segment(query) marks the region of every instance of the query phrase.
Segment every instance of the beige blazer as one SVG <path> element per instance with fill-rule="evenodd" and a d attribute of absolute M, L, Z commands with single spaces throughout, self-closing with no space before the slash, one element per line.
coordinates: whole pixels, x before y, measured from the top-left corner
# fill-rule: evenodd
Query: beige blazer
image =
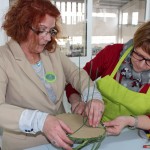
<path fill-rule="evenodd" d="M 33 135 L 29 134 L 27 135 L 21 132 L 18 125 L 21 114 L 25 109 L 30 109 L 39 110 L 54 115 L 64 112 L 64 109 L 62 104 L 62 100 L 65 86 L 66 82 L 70 82 L 73 86 L 77 90 L 82 92 L 88 85 L 88 80 L 89 78 L 86 72 L 82 70 L 80 80 L 79 82 L 79 70 L 74 63 L 71 62 L 70 59 L 65 56 L 58 50 L 53 53 L 49 53 L 47 50 L 43 51 L 40 55 L 45 68 L 45 72 L 53 72 L 56 76 L 56 80 L 54 83 L 50 83 L 57 97 L 57 101 L 55 105 L 49 100 L 48 95 L 45 88 L 32 68 L 31 65 L 26 58 L 19 44 L 12 40 L 11 40 L 4 46 L 0 47 L 0 126 L 4 128 L 3 141 L 3 149 L 6 150 L 22 150 L 22 149 L 43 144 L 48 143 L 48 141 L 42 133 L 40 133 Z M 91 81 L 90 85 L 93 85 L 93 82 Z"/>

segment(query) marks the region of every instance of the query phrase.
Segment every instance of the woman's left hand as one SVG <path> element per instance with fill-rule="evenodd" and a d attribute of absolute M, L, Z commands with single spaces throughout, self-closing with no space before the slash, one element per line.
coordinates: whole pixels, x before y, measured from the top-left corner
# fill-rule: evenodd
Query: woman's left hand
<path fill-rule="evenodd" d="M 81 115 L 84 115 L 85 102 L 81 101 L 76 102 L 78 103 L 74 103 L 74 105 L 72 105 L 71 109 L 73 113 Z"/>
<path fill-rule="evenodd" d="M 102 123 L 105 125 L 106 129 L 108 135 L 119 135 L 121 133 L 122 129 L 128 125 L 130 120 L 133 118 L 134 120 L 133 116 L 132 118 L 129 116 L 120 116 L 115 119 L 111 121 L 106 122 Z"/>
<path fill-rule="evenodd" d="M 103 114 L 104 110 L 104 105 L 103 101 L 98 100 L 94 99 L 89 101 L 88 101 L 86 105 L 85 112 L 88 117 L 88 121 L 90 126 L 97 127 L 99 124 Z"/>

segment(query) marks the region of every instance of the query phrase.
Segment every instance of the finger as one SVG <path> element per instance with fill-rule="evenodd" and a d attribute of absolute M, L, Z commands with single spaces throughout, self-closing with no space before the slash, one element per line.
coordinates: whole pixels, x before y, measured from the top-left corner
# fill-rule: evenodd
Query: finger
<path fill-rule="evenodd" d="M 78 112 L 76 111 L 80 104 L 80 101 L 73 109 L 72 107 L 72 112 L 74 113 Z"/>
<path fill-rule="evenodd" d="M 102 112 L 97 109 L 94 109 L 93 122 L 93 127 L 95 127 L 99 125 L 100 120 L 102 116 Z"/>
<path fill-rule="evenodd" d="M 72 134 L 73 132 L 70 127 L 63 122 L 64 121 L 59 120 L 59 122 L 63 130 L 67 133 Z"/>
<path fill-rule="evenodd" d="M 62 140 L 64 139 L 59 138 L 59 143 L 58 147 L 61 147 L 66 150 L 72 150 L 71 146 L 69 146 L 73 144 L 69 144 L 66 142 Z M 57 146 L 57 145 L 56 144 L 56 146 Z"/>
<path fill-rule="evenodd" d="M 76 108 L 75 113 L 78 114 L 82 115 L 84 111 L 85 105 L 83 103 L 79 103 L 81 104 Z"/>
<path fill-rule="evenodd" d="M 114 135 L 112 133 L 108 132 L 106 132 L 106 135 L 109 136 Z"/>
<path fill-rule="evenodd" d="M 89 107 L 88 105 L 89 109 L 88 107 L 89 111 L 88 117 L 89 123 L 89 125 L 92 126 L 93 125 L 93 121 L 94 111 L 92 104 L 92 102 L 89 102 Z"/>
<path fill-rule="evenodd" d="M 107 129 L 106 128 L 107 135 L 114 135 L 114 133 L 113 129 L 109 129 L 111 128 Z"/>
<path fill-rule="evenodd" d="M 80 106 L 81 105 L 77 105 L 79 106 L 74 109 L 74 113 L 79 114 L 80 114 L 81 111 Z"/>
<path fill-rule="evenodd" d="M 98 100 L 92 100 L 91 103 L 90 109 L 90 113 L 89 114 L 93 113 L 92 116 L 92 124 L 90 124 L 94 127 L 98 126 L 99 123 L 102 117 L 104 109 L 104 104 Z"/>
<path fill-rule="evenodd" d="M 116 120 L 111 120 L 113 121 L 103 122 L 104 125 L 109 127 L 110 126 L 118 126 L 118 122 L 117 124 Z"/>
<path fill-rule="evenodd" d="M 103 122 L 104 126 L 106 127 L 113 126 L 109 124 L 111 123 L 110 122 Z"/>
<path fill-rule="evenodd" d="M 67 137 L 65 132 L 61 132 L 58 134 L 61 140 L 65 143 L 69 145 L 73 145 L 73 141 L 71 140 Z"/>
<path fill-rule="evenodd" d="M 96 108 L 94 108 L 94 123 L 96 126 L 98 126 L 102 117 L 104 112 L 104 106 L 103 106 L 103 103 L 100 102 L 98 101 L 98 104 L 97 103 L 95 103 L 95 106 Z M 98 105 L 99 104 L 99 105 Z"/>
<path fill-rule="evenodd" d="M 69 144 L 64 142 L 62 138 L 61 140 L 62 137 L 58 137 L 60 136 L 58 135 L 56 136 L 55 137 L 55 138 L 51 140 L 51 142 L 54 146 L 64 148 L 62 149 L 68 150 L 72 150 L 71 145 L 69 145 Z"/>
<path fill-rule="evenodd" d="M 113 135 L 117 135 L 120 134 L 121 130 L 121 128 L 119 127 L 116 128 L 115 126 L 113 127 L 107 127 L 106 130 L 109 134 Z"/>
<path fill-rule="evenodd" d="M 73 113 L 77 114 L 82 115 L 82 114 L 84 110 L 80 109 L 79 107 L 78 109 L 75 109 L 77 110 Z"/>
<path fill-rule="evenodd" d="M 92 126 L 95 127 L 99 125 L 100 120 L 102 116 L 102 112 L 98 110 L 100 109 L 99 106 L 100 105 L 97 105 L 96 101 L 94 101 L 91 103 L 90 112 L 91 113 L 89 113 L 92 118 L 91 119 L 92 122 L 91 123 Z"/>
<path fill-rule="evenodd" d="M 63 142 L 67 144 L 72 145 L 73 143 L 74 142 L 67 137 L 65 132 L 64 131 L 68 131 L 64 129 L 66 129 L 66 127 L 70 129 L 72 132 L 70 133 L 73 133 L 73 131 L 65 124 L 61 121 L 59 122 L 61 122 L 61 126 L 63 130 L 62 132 L 59 132 L 58 135 Z"/>
<path fill-rule="evenodd" d="M 52 140 L 51 143 L 53 145 L 59 147 L 59 144 L 54 140 Z"/>
<path fill-rule="evenodd" d="M 69 148 L 71 144 L 72 146 L 73 144 L 73 143 L 66 135 L 65 131 L 61 128 L 60 127 L 59 133 L 58 131 L 56 135 L 55 133 L 55 136 L 49 138 L 51 142 L 54 146 L 61 147 L 68 149 L 71 149 Z"/>
<path fill-rule="evenodd" d="M 88 116 L 89 114 L 89 107 L 87 102 L 86 104 L 84 114 L 84 116 Z"/>
<path fill-rule="evenodd" d="M 114 133 L 107 132 L 106 135 L 111 136 L 115 136 L 121 134 L 117 132 L 116 133 L 112 132 Z"/>

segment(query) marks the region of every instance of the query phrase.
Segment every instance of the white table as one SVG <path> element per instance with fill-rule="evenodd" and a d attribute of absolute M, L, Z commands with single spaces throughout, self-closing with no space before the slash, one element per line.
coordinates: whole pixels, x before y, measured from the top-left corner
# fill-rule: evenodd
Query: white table
<path fill-rule="evenodd" d="M 143 145 L 148 144 L 150 145 L 150 141 L 149 143 L 148 140 L 140 137 L 138 134 L 138 130 L 130 130 L 126 128 L 122 132 L 119 136 L 108 136 L 103 140 L 99 149 L 100 150 L 144 150 Z M 56 148 L 50 144 L 46 144 L 48 145 L 42 145 L 40 146 L 27 149 L 24 150 L 59 150 L 59 148 Z M 89 145 L 85 147 L 81 150 L 91 150 L 92 146 L 93 145 Z"/>

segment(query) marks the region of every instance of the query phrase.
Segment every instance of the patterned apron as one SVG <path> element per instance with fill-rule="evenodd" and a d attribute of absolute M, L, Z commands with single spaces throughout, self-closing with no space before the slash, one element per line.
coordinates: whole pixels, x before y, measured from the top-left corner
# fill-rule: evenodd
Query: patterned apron
<path fill-rule="evenodd" d="M 105 105 L 105 109 L 102 121 L 108 121 L 113 119 L 119 116 L 124 115 L 137 115 L 150 114 L 150 87 L 147 92 L 148 93 L 140 93 L 133 91 L 129 90 L 125 87 L 116 81 L 113 77 L 114 77 L 123 61 L 131 50 L 134 48 L 131 45 L 123 55 L 116 66 L 111 75 L 108 75 L 103 78 L 97 80 L 97 87 L 101 93 L 102 94 Z"/>

